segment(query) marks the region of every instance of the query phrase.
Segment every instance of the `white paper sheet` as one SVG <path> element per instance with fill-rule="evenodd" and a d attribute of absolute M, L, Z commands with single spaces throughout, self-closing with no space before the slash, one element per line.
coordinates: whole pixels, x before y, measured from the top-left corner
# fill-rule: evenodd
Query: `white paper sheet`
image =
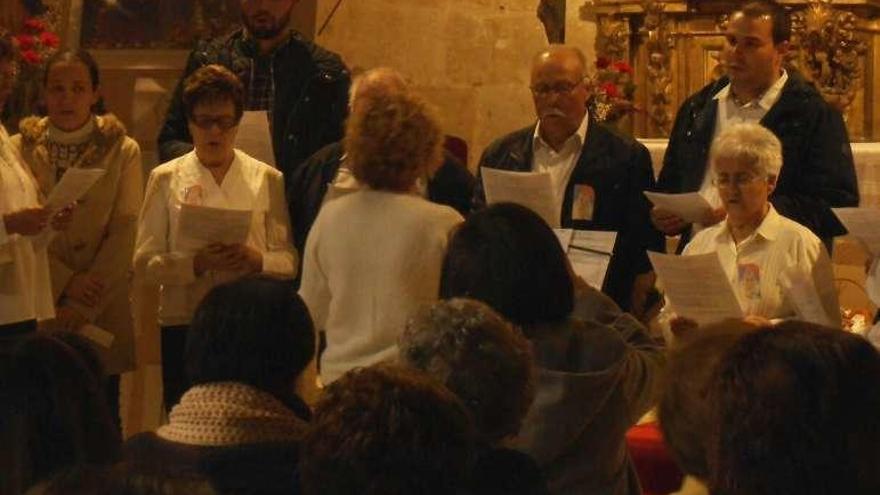
<path fill-rule="evenodd" d="M 567 254 L 575 274 L 594 287 L 600 290 L 604 282 L 616 239 L 617 232 L 575 230 L 569 229 L 553 229 Z"/>
<path fill-rule="evenodd" d="M 86 324 L 76 332 L 106 349 L 111 347 L 115 337 L 111 332 L 92 324 Z"/>
<path fill-rule="evenodd" d="M 234 147 L 242 151 L 254 158 L 275 167 L 275 161 L 273 149 L 272 138 L 267 111 L 245 111 L 239 124 Z"/>
<path fill-rule="evenodd" d="M 553 228 L 558 227 L 560 214 L 557 207 L 550 173 L 515 172 L 483 167 L 481 173 L 487 204 L 492 204 L 502 202 L 513 202 L 529 208 L 540 216 Z"/>
<path fill-rule="evenodd" d="M 52 210 L 65 207 L 82 198 L 101 177 L 105 174 L 105 170 L 101 169 L 77 168 L 70 168 L 64 174 L 59 182 L 54 186 L 45 203 L 45 207 Z"/>
<path fill-rule="evenodd" d="M 818 324 L 828 326 L 837 326 L 829 317 L 815 288 L 812 279 L 805 273 L 798 271 L 791 271 L 783 274 L 782 284 L 789 302 L 794 308 L 799 319 Z"/>
<path fill-rule="evenodd" d="M 880 256 L 880 209 L 869 207 L 862 208 L 833 208 L 831 209 L 844 225 L 850 234 L 857 238 L 873 256 Z"/>
<path fill-rule="evenodd" d="M 243 244 L 247 239 L 251 224 L 252 212 L 248 210 L 223 209 L 183 204 L 181 208 L 178 226 L 178 238 L 183 250 L 195 250 L 213 243 L 232 244 Z"/>
<path fill-rule="evenodd" d="M 649 258 L 674 312 L 679 316 L 691 319 L 702 325 L 730 318 L 743 318 L 743 313 L 733 289 L 729 283 L 716 253 L 682 256 L 662 254 L 648 251 Z"/>
<path fill-rule="evenodd" d="M 667 210 L 677 215 L 687 222 L 692 223 L 699 223 L 712 208 L 703 196 L 696 192 L 677 194 L 672 194 L 644 191 L 645 196 L 657 207 Z"/>

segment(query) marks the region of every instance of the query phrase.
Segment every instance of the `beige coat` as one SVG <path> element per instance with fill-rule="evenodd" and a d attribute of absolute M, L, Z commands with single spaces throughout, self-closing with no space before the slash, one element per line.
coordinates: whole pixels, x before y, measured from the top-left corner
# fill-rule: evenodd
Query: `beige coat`
<path fill-rule="evenodd" d="M 143 177 L 140 151 L 136 142 L 127 136 L 124 126 L 112 115 L 97 117 L 91 143 L 74 167 L 106 169 L 106 173 L 92 188 L 80 202 L 74 212 L 70 227 L 55 238 L 49 247 L 49 258 L 53 295 L 56 302 L 60 302 L 64 290 L 71 278 L 77 273 L 88 272 L 100 278 L 105 284 L 104 296 L 96 307 L 90 308 L 73 301 L 64 301 L 97 326 L 112 333 L 115 337 L 110 348 L 95 345 L 109 373 L 115 374 L 134 368 L 134 345 L 130 298 L 130 262 L 133 252 L 137 226 L 137 218 L 143 196 Z M 24 160 L 31 168 L 43 193 L 48 195 L 56 183 L 56 167 L 49 159 L 46 143 L 48 118 L 29 117 L 21 122 L 19 135 L 13 136 L 12 141 Z"/>

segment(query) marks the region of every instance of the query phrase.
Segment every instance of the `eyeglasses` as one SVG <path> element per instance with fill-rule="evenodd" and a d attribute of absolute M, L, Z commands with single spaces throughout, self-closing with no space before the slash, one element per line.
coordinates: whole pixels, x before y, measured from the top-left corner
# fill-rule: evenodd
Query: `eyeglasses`
<path fill-rule="evenodd" d="M 748 174 L 742 173 L 744 174 L 736 174 L 732 176 L 725 175 L 717 176 L 712 179 L 712 184 L 719 188 L 726 188 L 735 187 L 740 188 L 763 179 L 765 178 L 760 175 Z"/>
<path fill-rule="evenodd" d="M 581 81 L 575 83 L 569 82 L 560 82 L 552 84 L 539 84 L 529 87 L 535 96 L 544 97 L 554 94 L 559 95 L 565 95 L 569 94 L 577 87 L 581 84 Z"/>
<path fill-rule="evenodd" d="M 204 130 L 210 130 L 215 124 L 221 131 L 226 131 L 238 125 L 238 119 L 229 115 L 223 116 L 197 115 L 193 115 L 191 118 L 191 122 L 196 126 Z"/>

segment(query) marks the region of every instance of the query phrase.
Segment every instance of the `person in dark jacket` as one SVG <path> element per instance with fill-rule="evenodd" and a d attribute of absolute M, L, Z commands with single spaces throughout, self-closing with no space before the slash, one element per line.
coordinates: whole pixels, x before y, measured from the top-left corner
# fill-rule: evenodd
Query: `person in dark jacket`
<path fill-rule="evenodd" d="M 583 55 L 577 48 L 555 45 L 535 57 L 531 78 L 532 92 L 539 123 L 504 136 L 491 143 L 482 155 L 479 166 L 523 172 L 549 172 L 553 182 L 562 227 L 586 230 L 616 231 L 618 235 L 605 282 L 601 289 L 623 308 L 636 314 L 642 314 L 655 278 L 645 250 L 665 252 L 663 237 L 651 224 L 649 214 L 650 206 L 642 191 L 654 188 L 654 179 L 649 152 L 644 146 L 631 138 L 620 135 L 592 118 L 587 111 L 589 91 L 585 84 L 586 68 Z M 478 181 L 475 189 L 474 208 L 486 204 L 482 184 Z"/>
<path fill-rule="evenodd" d="M 832 237 L 847 233 L 832 212 L 831 207 L 858 206 L 859 195 L 851 148 L 845 125 L 840 113 L 829 105 L 817 90 L 796 71 L 782 69 L 791 34 L 791 20 L 784 10 L 770 2 L 749 2 L 733 13 L 725 34 L 726 42 L 721 59 L 727 75 L 708 85 L 686 100 L 678 111 L 658 181 L 658 189 L 670 193 L 699 191 L 707 194 L 711 205 L 720 206 L 712 197 L 708 174 L 708 152 L 713 138 L 729 125 L 741 122 L 758 122 L 772 131 L 783 144 L 783 166 L 770 201 L 779 213 L 809 228 L 830 248 Z M 692 226 L 670 212 L 654 208 L 651 216 L 656 226 L 667 235 L 683 234 L 679 252 L 690 238 Z M 701 226 L 713 225 L 724 218 L 723 209 L 718 208 Z"/>
<path fill-rule="evenodd" d="M 342 138 L 351 75 L 339 56 L 305 39 L 288 27 L 291 9 L 298 0 L 282 0 L 255 2 L 241 0 L 244 27 L 228 36 L 200 42 L 189 56 L 183 76 L 174 93 L 165 121 L 158 138 L 160 162 L 166 162 L 192 150 L 192 139 L 189 133 L 182 98 L 182 82 L 200 67 L 211 64 L 219 64 L 228 68 L 240 78 L 246 89 L 246 110 L 268 110 L 276 166 L 288 180 L 299 164 L 323 146 Z"/>
<path fill-rule="evenodd" d="M 221 493 L 245 493 L 253 495 L 299 494 L 296 476 L 300 444 L 310 418 L 309 407 L 294 393 L 294 384 L 314 356 L 315 340 L 313 325 L 306 306 L 296 294 L 290 282 L 263 275 L 253 275 L 215 287 L 203 299 L 190 326 L 186 348 L 186 370 L 192 386 L 171 411 L 168 423 L 157 430 L 136 435 L 126 442 L 123 453 L 125 461 L 151 469 L 165 466 L 205 476 Z"/>
<path fill-rule="evenodd" d="M 299 253 L 303 253 L 307 236 L 322 205 L 329 198 L 328 191 L 338 188 L 343 190 L 358 187 L 351 179 L 351 173 L 346 163 L 346 154 L 343 143 L 339 141 L 325 146 L 307 159 L 290 179 L 287 195 L 293 229 L 294 243 Z M 464 217 L 471 211 L 471 201 L 475 180 L 473 176 L 464 164 L 449 152 L 445 151 L 441 167 L 423 185 L 427 198 L 432 202 L 452 207 Z M 367 71 L 356 78 L 352 87 L 351 104 L 355 105 L 358 95 L 376 91 L 395 92 L 408 91 L 408 85 L 401 74 L 389 68 L 378 68 Z"/>

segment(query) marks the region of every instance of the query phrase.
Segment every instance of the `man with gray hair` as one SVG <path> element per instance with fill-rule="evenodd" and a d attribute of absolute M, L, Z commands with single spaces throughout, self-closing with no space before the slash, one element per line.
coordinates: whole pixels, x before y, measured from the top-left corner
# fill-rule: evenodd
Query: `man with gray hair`
<path fill-rule="evenodd" d="M 478 166 L 522 172 L 546 172 L 550 174 L 562 227 L 586 230 L 616 231 L 618 236 L 602 290 L 624 309 L 639 315 L 644 311 L 648 294 L 654 284 L 654 276 L 645 250 L 664 251 L 663 237 L 650 223 L 649 204 L 643 194 L 644 189 L 654 189 L 654 177 L 649 153 L 643 145 L 598 122 L 589 114 L 587 104 L 590 97 L 584 54 L 574 46 L 552 45 L 534 57 L 531 75 L 531 90 L 538 122 L 497 139 L 484 152 Z M 478 181 L 475 193 L 474 206 L 486 204 L 482 184 Z"/>
<path fill-rule="evenodd" d="M 288 181 L 287 197 L 293 226 L 294 244 L 300 253 L 304 247 L 307 236 L 315 219 L 331 188 L 350 190 L 359 187 L 345 163 L 346 154 L 342 142 L 338 141 L 323 147 L 306 160 Z M 452 207 L 464 216 L 470 212 L 474 178 L 465 165 L 446 151 L 443 163 L 433 177 L 420 181 L 420 190 L 430 201 Z M 392 68 L 382 67 L 369 70 L 357 76 L 353 82 L 349 99 L 349 107 L 354 108 L 360 97 L 378 93 L 397 94 L 411 90 L 404 76 Z"/>

